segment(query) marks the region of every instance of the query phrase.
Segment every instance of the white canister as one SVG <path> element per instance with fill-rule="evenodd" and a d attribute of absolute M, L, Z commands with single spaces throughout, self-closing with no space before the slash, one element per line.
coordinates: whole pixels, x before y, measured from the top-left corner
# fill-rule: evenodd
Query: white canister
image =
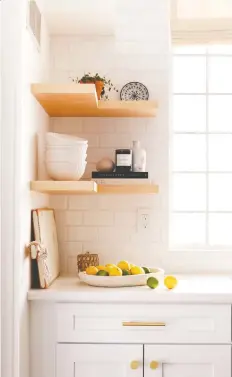
<path fill-rule="evenodd" d="M 140 141 L 133 141 L 132 157 L 133 159 L 133 172 L 145 172 L 146 170 L 146 150 L 142 148 L 141 149 Z"/>

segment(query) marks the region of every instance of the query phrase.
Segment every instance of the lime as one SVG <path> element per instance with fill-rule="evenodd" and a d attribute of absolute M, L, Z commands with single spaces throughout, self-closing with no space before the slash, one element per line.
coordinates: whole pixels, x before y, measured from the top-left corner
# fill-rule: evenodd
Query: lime
<path fill-rule="evenodd" d="M 99 270 L 101 271 L 98 271 L 96 275 L 101 276 L 109 276 L 109 273 L 108 272 L 104 270 Z"/>
<path fill-rule="evenodd" d="M 142 267 L 145 272 L 145 274 L 147 274 L 151 273 L 150 269 L 146 267 Z"/>
<path fill-rule="evenodd" d="M 154 289 L 158 287 L 159 283 L 159 281 L 154 277 L 150 277 L 149 279 L 148 277 L 147 284 L 151 289 Z"/>
<path fill-rule="evenodd" d="M 130 275 L 130 271 L 129 271 L 125 269 L 124 270 L 123 268 L 122 273 L 123 276 Z"/>

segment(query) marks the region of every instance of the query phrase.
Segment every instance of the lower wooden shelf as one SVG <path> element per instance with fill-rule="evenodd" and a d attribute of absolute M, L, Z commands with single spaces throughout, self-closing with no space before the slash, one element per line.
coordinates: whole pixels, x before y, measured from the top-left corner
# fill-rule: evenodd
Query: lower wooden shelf
<path fill-rule="evenodd" d="M 160 188 L 156 185 L 152 184 L 146 184 L 148 183 L 141 185 L 143 184 L 135 185 L 137 184 L 129 185 L 122 185 L 124 184 L 118 185 L 108 185 L 110 184 L 102 185 L 98 185 L 98 194 L 154 194 L 158 193 L 159 189 Z"/>
<path fill-rule="evenodd" d="M 32 181 L 30 184 L 30 189 L 37 192 L 51 194 L 65 194 L 69 195 L 74 194 L 96 194 L 97 192 L 97 186 L 96 182 L 92 181 Z"/>
<path fill-rule="evenodd" d="M 65 194 L 69 195 L 98 194 L 155 194 L 159 192 L 159 187 L 154 184 L 148 183 L 136 185 L 137 184 L 129 185 L 107 185 L 100 185 L 93 181 L 31 181 L 30 186 L 31 191 L 49 194 Z"/>

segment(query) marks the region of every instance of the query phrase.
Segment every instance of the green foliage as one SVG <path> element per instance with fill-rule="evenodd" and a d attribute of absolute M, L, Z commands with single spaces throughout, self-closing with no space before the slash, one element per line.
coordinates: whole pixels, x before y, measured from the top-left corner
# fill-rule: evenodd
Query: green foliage
<path fill-rule="evenodd" d="M 114 85 L 111 81 L 109 78 L 108 80 L 105 76 L 101 77 L 97 72 L 95 75 L 91 75 L 90 71 L 89 73 L 85 74 L 79 79 L 78 77 L 76 78 L 72 78 L 72 81 L 76 83 L 93 83 L 93 84 L 97 81 L 102 81 L 104 84 L 104 86 L 101 93 L 101 97 L 105 100 L 108 100 L 109 98 L 109 92 L 111 92 L 111 90 L 118 92 L 117 88 Z"/>

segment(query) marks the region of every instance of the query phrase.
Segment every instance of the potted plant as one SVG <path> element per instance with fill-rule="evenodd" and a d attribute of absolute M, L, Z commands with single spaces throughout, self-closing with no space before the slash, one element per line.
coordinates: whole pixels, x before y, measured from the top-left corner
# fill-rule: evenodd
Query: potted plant
<path fill-rule="evenodd" d="M 87 73 L 79 79 L 80 78 L 73 78 L 72 81 L 76 83 L 85 84 L 95 84 L 98 100 L 102 99 L 107 100 L 109 99 L 109 92 L 112 90 L 118 91 L 109 78 L 108 80 L 105 76 L 101 77 L 97 72 L 94 76 L 91 73 Z"/>

